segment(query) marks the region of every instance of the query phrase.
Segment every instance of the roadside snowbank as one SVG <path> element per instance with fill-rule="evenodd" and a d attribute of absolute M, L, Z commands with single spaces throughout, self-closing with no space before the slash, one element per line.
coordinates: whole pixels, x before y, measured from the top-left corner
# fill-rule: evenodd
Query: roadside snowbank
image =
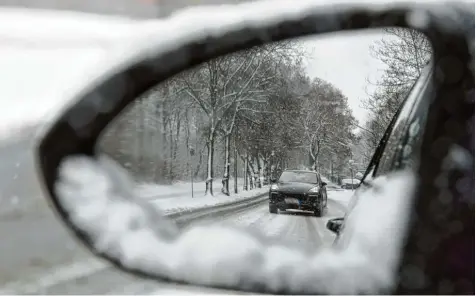
<path fill-rule="evenodd" d="M 170 185 L 165 185 L 150 183 L 139 183 L 136 188 L 136 193 L 141 197 L 148 199 L 174 198 L 179 197 L 192 197 L 192 186 L 191 182 L 178 181 Z M 194 197 L 203 197 L 205 188 L 205 181 L 193 182 L 193 193 Z M 221 193 L 222 184 L 221 183 L 221 179 L 216 179 L 213 183 L 213 191 L 215 195 Z M 238 188 L 241 192 L 244 182 L 243 178 L 238 178 Z M 231 192 L 234 188 L 234 180 L 231 179 L 229 186 Z"/>
<path fill-rule="evenodd" d="M 166 214 L 189 211 L 212 206 L 228 204 L 243 199 L 251 198 L 259 196 L 268 192 L 270 186 L 265 186 L 244 192 L 240 186 L 237 194 L 231 193 L 230 197 L 221 193 L 221 182 L 214 182 L 214 196 L 204 196 L 204 186 L 203 182 L 199 183 L 194 183 L 194 196 L 192 199 L 191 190 L 191 183 L 182 182 L 171 185 L 145 184 L 141 184 L 137 186 L 136 191 L 137 195 L 144 198 L 150 203 L 157 206 L 160 210 Z M 233 182 L 230 182 L 230 190 L 233 191 Z M 243 179 L 239 179 L 238 184 L 242 186 Z"/>
<path fill-rule="evenodd" d="M 242 191 L 237 194 L 233 194 L 229 196 L 224 195 L 220 193 L 213 196 L 199 196 L 192 199 L 191 197 L 186 197 L 170 199 L 160 199 L 152 201 L 151 202 L 159 207 L 164 213 L 169 214 L 178 212 L 182 212 L 189 211 L 211 206 L 222 205 L 230 203 L 235 202 L 241 199 L 245 199 L 257 197 L 264 194 L 268 192 L 269 188 L 268 186 L 264 186 L 263 188 L 259 189 L 259 188 L 248 191 Z"/>
<path fill-rule="evenodd" d="M 333 200 L 339 203 L 343 206 L 347 208 L 348 208 L 350 200 L 351 200 L 355 192 L 356 191 L 348 190 L 328 190 L 328 199 Z"/>

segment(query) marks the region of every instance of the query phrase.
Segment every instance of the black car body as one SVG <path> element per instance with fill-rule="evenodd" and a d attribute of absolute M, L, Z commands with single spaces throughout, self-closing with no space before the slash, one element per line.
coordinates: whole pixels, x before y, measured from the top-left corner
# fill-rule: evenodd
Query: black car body
<path fill-rule="evenodd" d="M 359 185 L 360 184 L 345 184 L 340 187 L 343 189 L 350 190 L 357 189 Z"/>
<path fill-rule="evenodd" d="M 281 175 L 277 182 L 273 182 L 269 192 L 269 209 L 270 213 L 278 213 L 279 210 L 283 211 L 291 209 L 307 211 L 312 211 L 317 216 L 322 216 L 323 213 L 327 205 L 327 198 L 326 183 L 322 181 L 320 175 L 316 172 L 312 171 L 294 170 L 286 170 Z"/>

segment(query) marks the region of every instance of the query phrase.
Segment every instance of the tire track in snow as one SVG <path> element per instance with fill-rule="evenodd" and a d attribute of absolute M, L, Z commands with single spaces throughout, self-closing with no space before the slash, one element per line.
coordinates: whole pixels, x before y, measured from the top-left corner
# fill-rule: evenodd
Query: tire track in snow
<path fill-rule="evenodd" d="M 337 216 L 342 216 L 346 208 L 339 201 L 329 200 L 329 207 L 323 217 L 314 217 L 311 213 L 294 211 L 280 212 L 280 214 L 271 214 L 268 210 L 267 204 L 259 205 L 251 209 L 244 210 L 220 217 L 220 222 L 234 225 L 254 232 L 258 232 L 264 235 L 269 239 L 269 243 L 283 243 L 287 245 L 292 245 L 300 247 L 314 249 L 317 247 L 332 245 L 334 238 L 333 233 L 327 230 L 326 226 L 327 220 Z M 218 223 L 215 219 L 206 223 Z"/>
<path fill-rule="evenodd" d="M 266 203 L 255 206 L 256 207 L 244 209 L 233 213 L 225 214 L 219 217 L 219 222 L 216 218 L 211 218 L 203 221 L 203 223 L 210 224 L 222 223 L 236 226 L 245 230 L 246 231 L 257 232 L 267 237 L 270 243 L 277 243 L 294 244 L 296 240 L 287 238 L 292 237 L 297 233 L 298 234 L 303 233 L 303 221 L 300 221 L 300 216 L 295 213 L 289 212 L 283 212 L 280 214 L 270 214 L 268 208 L 268 204 Z"/>
<path fill-rule="evenodd" d="M 316 217 L 312 214 L 307 212 L 290 212 L 283 215 L 287 216 L 290 226 L 286 239 L 285 244 L 292 245 L 296 246 L 304 251 L 305 250 L 315 250 L 316 247 L 320 247 L 322 245 L 322 241 L 321 232 L 316 229 L 315 223 L 317 223 L 321 218 Z M 312 228 L 310 225 L 314 225 Z"/>
<path fill-rule="evenodd" d="M 213 216 L 209 218 L 204 219 L 199 222 L 201 224 L 218 224 L 225 223 L 229 224 L 230 223 L 234 225 L 240 226 L 244 226 L 246 227 L 252 224 L 256 225 L 261 224 L 266 222 L 260 220 L 268 218 L 262 214 L 262 209 L 264 206 L 264 204 L 259 204 L 252 207 L 242 209 L 228 213 L 224 213 L 219 216 Z"/>

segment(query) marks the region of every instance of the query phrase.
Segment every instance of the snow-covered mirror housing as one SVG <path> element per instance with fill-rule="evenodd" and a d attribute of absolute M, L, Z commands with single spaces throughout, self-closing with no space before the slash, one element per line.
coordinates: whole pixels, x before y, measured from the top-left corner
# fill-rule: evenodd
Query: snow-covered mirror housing
<path fill-rule="evenodd" d="M 137 199 L 131 185 L 131 176 L 113 161 L 98 154 L 96 144 L 103 131 L 125 108 L 154 86 L 186 70 L 223 55 L 278 41 L 317 34 L 394 26 L 417 29 L 426 34 L 434 47 L 436 60 L 454 54 L 453 47 L 442 46 L 448 33 L 464 46 L 454 47 L 465 52 L 466 34 L 461 18 L 454 16 L 463 11 L 459 3 L 409 5 L 405 3 L 384 1 L 375 6 L 368 1 L 337 5 L 313 1 L 261 1 L 225 7 L 190 9 L 167 20 L 149 21 L 131 27 L 126 37 L 129 45 L 118 48 L 85 79 L 76 83 L 65 95 L 72 103 L 64 108 L 39 135 L 37 159 L 41 180 L 58 214 L 74 235 L 95 253 L 127 271 L 160 279 L 262 292 L 323 293 L 340 294 L 392 292 L 400 277 L 398 269 L 407 226 L 402 217 L 409 217 L 418 177 L 414 172 L 400 172 L 374 180 L 371 187 L 357 191 L 358 202 L 354 204 L 352 213 L 348 215 L 338 244 L 345 247 L 306 253 L 294 246 L 270 241 L 259 232 L 253 233 L 231 226 L 197 226 L 181 231 L 179 224 L 180 216 L 149 207 Z M 453 75 L 447 75 L 448 68 L 437 66 L 438 83 L 449 86 Z M 197 215 L 206 215 L 210 209 L 201 209 Z"/>
<path fill-rule="evenodd" d="M 56 192 L 72 223 L 85 234 L 96 251 L 114 258 L 125 267 L 165 279 L 201 285 L 229 288 L 298 294 L 360 294 L 391 291 L 394 287 L 403 239 L 406 233 L 407 223 L 415 186 L 415 178 L 410 171 L 375 179 L 373 187 L 359 193 L 361 199 L 347 218 L 346 227 L 341 234 L 341 244 L 345 243 L 345 248 L 323 248 L 309 254 L 298 247 L 271 241 L 264 235 L 227 225 L 212 225 L 194 226 L 181 232 L 156 209 L 151 208 L 133 197 L 127 185 L 132 184 L 124 170 L 105 156 L 97 160 L 89 157 L 75 156 L 65 159 L 60 168 L 60 175 L 56 187 Z"/>

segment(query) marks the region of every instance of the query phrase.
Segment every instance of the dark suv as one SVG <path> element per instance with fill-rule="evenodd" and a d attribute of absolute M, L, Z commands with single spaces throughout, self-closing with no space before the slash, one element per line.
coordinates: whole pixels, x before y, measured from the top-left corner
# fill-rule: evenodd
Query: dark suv
<path fill-rule="evenodd" d="M 270 213 L 277 214 L 279 210 L 286 211 L 284 210 L 293 209 L 307 211 L 311 211 L 317 216 L 322 216 L 324 211 L 327 206 L 327 198 L 326 183 L 322 181 L 320 175 L 316 172 L 312 171 L 294 170 L 287 170 L 282 173 L 277 182 L 276 180 L 272 180 L 273 183 L 270 188 L 269 195 L 269 209 Z"/>

